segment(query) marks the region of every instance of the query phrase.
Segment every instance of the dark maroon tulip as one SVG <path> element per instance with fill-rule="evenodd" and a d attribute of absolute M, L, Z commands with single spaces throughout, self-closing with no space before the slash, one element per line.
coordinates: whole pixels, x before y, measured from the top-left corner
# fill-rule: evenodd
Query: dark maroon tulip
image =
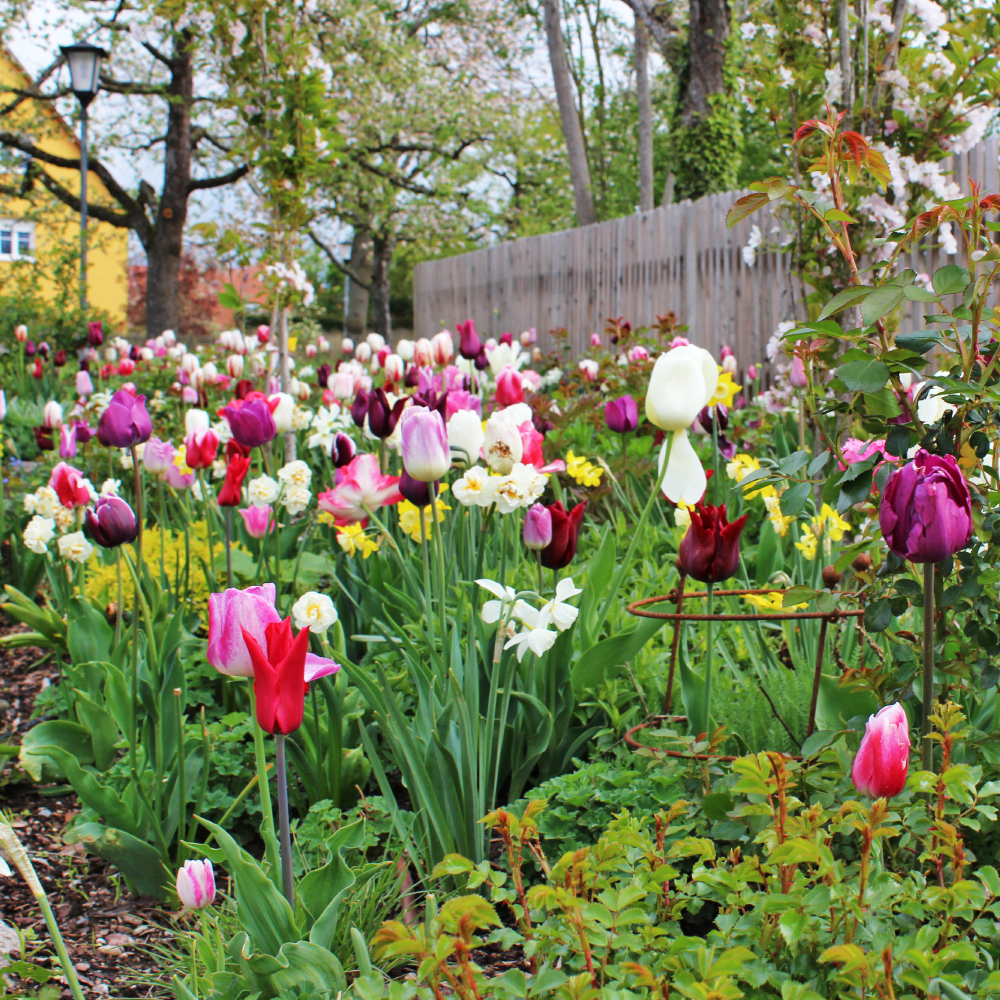
<path fill-rule="evenodd" d="M 113 548 L 134 541 L 138 532 L 137 521 L 133 510 L 126 501 L 116 496 L 99 498 L 95 506 L 86 510 L 84 524 L 84 530 L 87 536 L 104 548 Z"/>
<path fill-rule="evenodd" d="M 405 388 L 417 388 L 420 378 L 420 370 L 418 366 L 411 364 L 407 367 L 403 382 Z"/>
<path fill-rule="evenodd" d="M 54 449 L 54 442 L 52 429 L 44 426 L 35 426 L 33 430 L 36 440 L 37 447 L 42 451 L 50 451 Z"/>
<path fill-rule="evenodd" d="M 399 478 L 398 489 L 406 500 L 418 507 L 428 506 L 431 502 L 430 497 L 429 484 L 415 479 L 408 474 L 404 468 Z"/>
<path fill-rule="evenodd" d="M 247 448 L 252 448 L 260 446 L 274 438 L 276 434 L 276 428 L 269 405 L 265 399 L 248 399 L 233 401 L 223 409 L 223 414 L 229 423 L 233 436 L 237 443 Z"/>
<path fill-rule="evenodd" d="M 28 340 L 25 345 L 24 349 L 24 353 L 26 357 L 34 357 L 37 350 L 36 346 L 32 340 Z"/>
<path fill-rule="evenodd" d="M 965 547 L 972 534 L 971 502 L 969 490 L 953 455 L 937 456 L 919 448 L 913 460 L 893 473 L 884 487 L 879 515 L 882 533 L 890 549 L 900 557 L 917 563 L 940 562 Z"/>
<path fill-rule="evenodd" d="M 443 420 L 447 423 L 447 402 L 448 392 L 446 391 L 440 395 L 432 388 L 427 388 L 413 395 L 412 400 L 413 405 L 425 407 L 432 410 L 436 410 L 441 416 Z"/>
<path fill-rule="evenodd" d="M 48 358 L 50 351 L 50 345 L 44 341 L 39 344 L 37 349 L 39 353 L 44 360 L 48 360 Z"/>
<path fill-rule="evenodd" d="M 357 392 L 351 407 L 351 412 L 352 418 L 357 427 L 363 428 L 368 413 L 370 396 L 363 389 L 359 388 Z"/>
<path fill-rule="evenodd" d="M 690 515 L 690 525 L 679 547 L 678 565 L 683 573 L 707 584 L 729 579 L 735 572 L 739 562 L 739 537 L 749 515 L 745 515 L 732 523 L 727 522 L 725 504 L 717 507 L 707 504 L 698 503 Z"/>
<path fill-rule="evenodd" d="M 607 427 L 612 431 L 619 434 L 624 434 L 635 430 L 638 424 L 638 413 L 636 401 L 631 395 L 625 395 L 607 403 L 605 407 L 605 419 Z"/>
<path fill-rule="evenodd" d="M 474 364 L 477 370 L 485 370 L 489 365 L 489 359 L 487 356 L 485 345 L 484 345 L 474 360 Z"/>
<path fill-rule="evenodd" d="M 99 419 L 97 431 L 97 436 L 102 445 L 111 447 L 128 448 L 148 440 L 152 433 L 151 420 L 145 406 L 145 395 L 134 396 L 122 388 L 114 394 L 109 405 Z"/>
<path fill-rule="evenodd" d="M 482 347 L 480 339 L 476 331 L 473 320 L 469 319 L 464 323 L 457 324 L 456 329 L 460 337 L 460 355 L 467 360 L 475 360 Z"/>
<path fill-rule="evenodd" d="M 85 371 L 89 373 L 90 369 L 90 362 L 89 358 L 84 357 L 79 360 L 79 368 L 81 371 Z"/>
<path fill-rule="evenodd" d="M 394 405 L 390 405 L 384 389 L 378 388 L 370 394 L 368 404 L 368 426 L 372 434 L 381 439 L 388 438 L 393 432 L 407 402 L 406 397 L 398 399 Z"/>
<path fill-rule="evenodd" d="M 499 339 L 499 343 L 508 345 L 508 346 L 512 345 L 513 339 L 513 333 L 509 332 L 503 332 Z"/>
<path fill-rule="evenodd" d="M 316 374 L 318 385 L 324 389 L 328 387 L 329 379 L 332 369 L 330 365 L 325 362 L 318 367 Z"/>
<path fill-rule="evenodd" d="M 235 398 L 238 400 L 244 400 L 250 392 L 254 391 L 254 383 L 249 379 L 241 379 L 237 381 L 235 388 Z"/>
<path fill-rule="evenodd" d="M 139 362 L 141 358 L 140 348 L 134 344 L 130 349 L 129 354 L 129 358 L 134 362 Z"/>
<path fill-rule="evenodd" d="M 89 345 L 96 348 L 102 344 L 104 340 L 103 335 L 102 324 L 101 320 L 88 323 L 88 329 L 87 340 Z"/>
<path fill-rule="evenodd" d="M 554 429 L 554 423 L 543 416 L 533 412 L 532 421 L 535 430 L 544 436 L 550 431 Z"/>
<path fill-rule="evenodd" d="M 78 420 L 75 425 L 75 434 L 77 443 L 81 445 L 85 444 L 94 436 L 94 432 L 86 422 Z"/>
<path fill-rule="evenodd" d="M 579 530 L 582 522 L 587 501 L 578 504 L 568 513 L 562 503 L 558 501 L 547 506 L 552 522 L 552 537 L 550 542 L 541 552 L 541 565 L 551 569 L 561 569 L 568 565 L 575 555 L 577 547 Z"/>
<path fill-rule="evenodd" d="M 59 368 L 66 365 L 66 350 L 59 350 L 54 354 L 53 363 L 54 367 Z"/>
<path fill-rule="evenodd" d="M 341 468 L 347 465 L 355 457 L 357 450 L 354 440 L 348 435 L 340 431 L 335 437 L 332 445 L 331 456 L 333 463 L 336 468 Z"/>

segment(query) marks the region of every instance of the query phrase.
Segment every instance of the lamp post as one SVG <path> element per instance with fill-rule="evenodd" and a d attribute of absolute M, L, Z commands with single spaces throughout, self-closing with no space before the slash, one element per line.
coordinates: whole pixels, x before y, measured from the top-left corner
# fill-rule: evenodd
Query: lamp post
<path fill-rule="evenodd" d="M 108 54 L 103 48 L 85 43 L 60 47 L 70 72 L 72 89 L 80 104 L 81 110 L 81 170 L 80 193 L 80 271 L 81 285 L 80 294 L 81 310 L 86 314 L 87 306 L 87 192 L 88 168 L 87 107 L 99 91 L 100 63 Z"/>

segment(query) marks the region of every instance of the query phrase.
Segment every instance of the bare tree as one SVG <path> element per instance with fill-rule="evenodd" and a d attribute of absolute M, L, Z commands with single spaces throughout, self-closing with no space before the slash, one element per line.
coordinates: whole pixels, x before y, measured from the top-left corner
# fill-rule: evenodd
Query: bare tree
<path fill-rule="evenodd" d="M 563 134 L 566 143 L 578 225 L 583 226 L 596 222 L 596 216 L 591 188 L 591 177 L 580 117 L 574 100 L 572 79 L 569 71 L 561 25 L 561 14 L 558 0 L 544 0 L 544 10 L 547 44 Z"/>
<path fill-rule="evenodd" d="M 638 112 L 638 155 L 639 205 L 640 211 L 646 212 L 652 210 L 654 203 L 653 178 L 653 134 L 652 105 L 648 66 L 648 35 L 644 23 L 636 17 L 634 31 L 634 57 L 636 77 Z"/>

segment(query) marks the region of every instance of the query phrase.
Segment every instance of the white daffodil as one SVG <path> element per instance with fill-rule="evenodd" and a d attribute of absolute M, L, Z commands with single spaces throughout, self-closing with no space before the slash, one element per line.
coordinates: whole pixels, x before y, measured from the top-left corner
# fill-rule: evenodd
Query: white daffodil
<path fill-rule="evenodd" d="M 324 633 L 338 620 L 338 613 L 330 597 L 324 594 L 310 591 L 301 596 L 291 608 L 291 614 L 296 628 L 300 629 L 309 628 L 311 632 L 319 634 Z"/>
<path fill-rule="evenodd" d="M 310 487 L 312 479 L 312 471 L 306 462 L 298 460 L 286 464 L 278 472 L 278 480 L 288 486 L 301 486 Z"/>
<path fill-rule="evenodd" d="M 517 462 L 508 474 L 498 478 L 495 487 L 495 497 L 498 511 L 502 514 L 510 513 L 520 508 L 529 506 L 544 492 L 546 477 L 538 473 L 533 466 L 526 466 Z"/>
<path fill-rule="evenodd" d="M 287 487 L 282 497 L 282 505 L 285 507 L 289 514 L 293 516 L 300 513 L 308 507 L 312 496 L 311 492 L 307 486 L 299 485 L 294 485 Z"/>
<path fill-rule="evenodd" d="M 453 494 L 460 503 L 466 506 L 475 505 L 483 507 L 489 507 L 496 499 L 496 489 L 501 477 L 493 476 L 481 467 L 474 466 L 466 471 L 465 475 L 454 483 L 452 489 Z"/>
<path fill-rule="evenodd" d="M 47 543 L 55 537 L 55 519 L 41 516 L 36 514 L 27 525 L 23 533 L 23 540 L 26 547 L 35 553 L 44 554 L 47 550 Z"/>
<path fill-rule="evenodd" d="M 87 539 L 81 530 L 61 536 L 58 541 L 58 547 L 60 555 L 63 559 L 80 563 L 84 563 L 94 551 L 94 547 Z"/>
<path fill-rule="evenodd" d="M 571 598 L 582 593 L 581 589 L 575 587 L 571 578 L 563 578 L 557 585 L 554 599 L 543 605 L 539 613 L 551 620 L 559 631 L 565 631 L 574 623 L 579 614 L 579 609 L 566 603 Z"/>
<path fill-rule="evenodd" d="M 484 589 L 495 595 L 499 599 L 485 602 L 481 611 L 481 618 L 484 623 L 489 624 L 495 623 L 505 616 L 505 612 L 516 601 L 516 591 L 510 586 L 505 587 L 494 581 L 487 579 L 479 579 L 475 582 Z"/>
<path fill-rule="evenodd" d="M 251 480 L 248 486 L 248 497 L 251 504 L 258 507 L 265 507 L 274 502 L 278 497 L 280 488 L 278 483 L 271 476 L 264 475 Z"/>
<path fill-rule="evenodd" d="M 552 620 L 547 613 L 538 611 L 525 604 L 520 610 L 520 619 L 526 627 L 506 642 L 504 649 L 516 647 L 518 661 L 521 662 L 525 653 L 529 649 L 537 656 L 542 656 L 551 648 L 558 637 L 558 632 L 552 630 L 547 627 Z"/>
<path fill-rule="evenodd" d="M 103 482 L 100 491 L 100 497 L 105 498 L 112 496 L 120 496 L 121 480 L 108 478 Z"/>

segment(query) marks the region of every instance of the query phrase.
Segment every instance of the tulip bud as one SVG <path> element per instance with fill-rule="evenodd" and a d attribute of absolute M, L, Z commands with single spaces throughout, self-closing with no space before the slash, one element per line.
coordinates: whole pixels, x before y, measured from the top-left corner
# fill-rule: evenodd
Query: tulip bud
<path fill-rule="evenodd" d="M 553 533 L 552 516 L 549 510 L 542 503 L 536 503 L 526 512 L 523 530 L 523 540 L 526 547 L 533 551 L 540 551 L 544 549 L 551 543 Z"/>
<path fill-rule="evenodd" d="M 758 376 L 758 371 L 756 365 L 751 364 L 747 370 L 747 374 L 748 378 L 752 381 L 756 380 Z"/>
<path fill-rule="evenodd" d="M 182 904 L 191 909 L 203 909 L 211 905 L 214 900 L 216 889 L 211 861 L 190 860 L 178 871 L 176 881 L 176 891 Z"/>
<path fill-rule="evenodd" d="M 46 428 L 53 429 L 60 427 L 63 421 L 63 408 L 56 400 L 51 400 L 43 406 L 42 419 L 43 424 Z"/>
<path fill-rule="evenodd" d="M 59 350 L 54 354 L 53 363 L 54 367 L 59 368 L 65 366 L 67 358 L 65 350 Z"/>
<path fill-rule="evenodd" d="M 615 433 L 624 434 L 635 430 L 638 424 L 638 416 L 637 405 L 632 395 L 625 395 L 607 403 L 605 407 L 605 419 L 607 427 Z"/>
<path fill-rule="evenodd" d="M 226 361 L 226 369 L 229 376 L 235 379 L 240 379 L 243 374 L 245 366 L 244 357 L 238 354 L 233 354 L 228 357 Z"/>
<path fill-rule="evenodd" d="M 256 334 L 258 342 L 263 345 L 268 343 L 270 339 L 270 335 L 271 331 L 269 326 L 263 324 L 258 326 Z"/>
<path fill-rule="evenodd" d="M 138 533 L 137 521 L 133 510 L 126 501 L 117 496 L 99 497 L 94 507 L 86 510 L 84 517 L 84 530 L 87 536 L 103 548 L 114 548 L 134 541 Z"/>
<path fill-rule="evenodd" d="M 690 514 L 690 525 L 678 549 L 678 566 L 683 573 L 702 582 L 715 583 L 728 579 L 735 573 L 739 563 L 739 538 L 749 515 L 745 515 L 732 523 L 727 522 L 725 504 L 718 507 L 706 504 L 698 503 Z"/>
<path fill-rule="evenodd" d="M 357 449 L 354 440 L 348 435 L 342 432 L 338 432 L 334 439 L 331 450 L 331 458 L 336 468 L 341 468 L 349 464 L 351 460 L 355 457 Z"/>
<path fill-rule="evenodd" d="M 440 479 L 451 466 L 451 458 L 447 432 L 443 418 L 437 411 L 414 405 L 403 411 L 401 429 L 403 466 L 409 475 L 420 482 L 427 483 Z"/>
<path fill-rule="evenodd" d="M 15 336 L 17 341 L 22 344 L 26 342 L 28 338 L 28 329 L 26 325 L 20 323 L 15 330 Z"/>
<path fill-rule="evenodd" d="M 428 483 L 413 478 L 404 468 L 399 478 L 397 487 L 404 498 L 416 506 L 422 508 L 428 506 L 431 502 L 430 491 Z"/>
<path fill-rule="evenodd" d="M 454 346 L 451 334 L 447 331 L 441 331 L 431 339 L 431 351 L 434 364 L 439 367 L 443 367 L 449 364 L 452 360 L 454 356 Z"/>
<path fill-rule="evenodd" d="M 426 338 L 419 338 L 414 345 L 414 364 L 418 367 L 429 367 L 433 361 L 433 357 L 431 341 Z"/>
<path fill-rule="evenodd" d="M 366 342 L 374 354 L 386 346 L 385 338 L 379 334 L 373 332 L 366 335 Z"/>
<path fill-rule="evenodd" d="M 600 334 L 593 332 L 590 336 L 590 348 L 599 349 L 604 345 Z"/>
<path fill-rule="evenodd" d="M 372 347 L 366 342 L 360 342 L 354 350 L 355 358 L 364 365 L 370 362 L 373 355 Z"/>
<path fill-rule="evenodd" d="M 481 348 L 481 341 L 475 329 L 474 323 L 471 319 L 463 323 L 457 324 L 456 329 L 459 334 L 460 340 L 460 352 L 462 357 L 468 360 L 474 360 L 479 353 Z"/>
<path fill-rule="evenodd" d="M 89 345 L 95 348 L 101 346 L 104 340 L 101 320 L 88 323 L 88 329 L 87 340 Z"/>
<path fill-rule="evenodd" d="M 513 366 L 505 365 L 497 375 L 495 394 L 497 405 L 505 407 L 524 402 L 524 390 L 521 376 Z"/>
<path fill-rule="evenodd" d="M 352 354 L 355 348 L 354 342 L 351 338 L 343 337 L 341 343 L 342 353 L 346 355 Z"/>
<path fill-rule="evenodd" d="M 503 332 L 500 337 L 499 342 L 501 344 L 509 346 L 513 343 L 513 332 Z"/>
<path fill-rule="evenodd" d="M 404 373 L 404 362 L 400 355 L 396 354 L 389 354 L 384 360 L 385 376 L 387 382 L 398 382 L 402 380 Z"/>
<path fill-rule="evenodd" d="M 544 567 L 551 569 L 561 569 L 568 565 L 576 554 L 579 530 L 582 522 L 586 506 L 586 501 L 576 505 L 572 510 L 566 511 L 562 503 L 558 501 L 546 507 L 552 520 L 552 538 L 548 546 L 541 550 L 541 562 Z"/>
<path fill-rule="evenodd" d="M 24 351 L 25 356 L 29 358 L 34 358 L 37 351 L 35 344 L 32 340 L 28 340 L 25 346 Z"/>
<path fill-rule="evenodd" d="M 247 532 L 252 537 L 256 539 L 264 538 L 268 532 L 274 529 L 274 525 L 272 517 L 273 509 L 269 504 L 259 508 L 256 504 L 244 509 L 240 509 L 239 512 L 243 518 Z"/>
<path fill-rule="evenodd" d="M 859 792 L 871 798 L 890 798 L 900 793 L 906 783 L 910 746 L 908 717 L 899 702 L 882 709 L 867 721 L 866 730 L 852 767 L 852 781 Z"/>
<path fill-rule="evenodd" d="M 268 400 L 271 410 L 277 435 L 287 433 L 293 429 L 293 420 L 295 404 L 293 396 L 287 393 L 277 393 L 269 396 Z"/>
<path fill-rule="evenodd" d="M 6 418 L 7 412 L 7 406 L 5 392 L 4 390 L 0 390 L 0 423 Z"/>
<path fill-rule="evenodd" d="M 314 358 L 319 350 L 315 344 L 308 344 L 305 349 L 305 353 L 307 358 Z"/>

